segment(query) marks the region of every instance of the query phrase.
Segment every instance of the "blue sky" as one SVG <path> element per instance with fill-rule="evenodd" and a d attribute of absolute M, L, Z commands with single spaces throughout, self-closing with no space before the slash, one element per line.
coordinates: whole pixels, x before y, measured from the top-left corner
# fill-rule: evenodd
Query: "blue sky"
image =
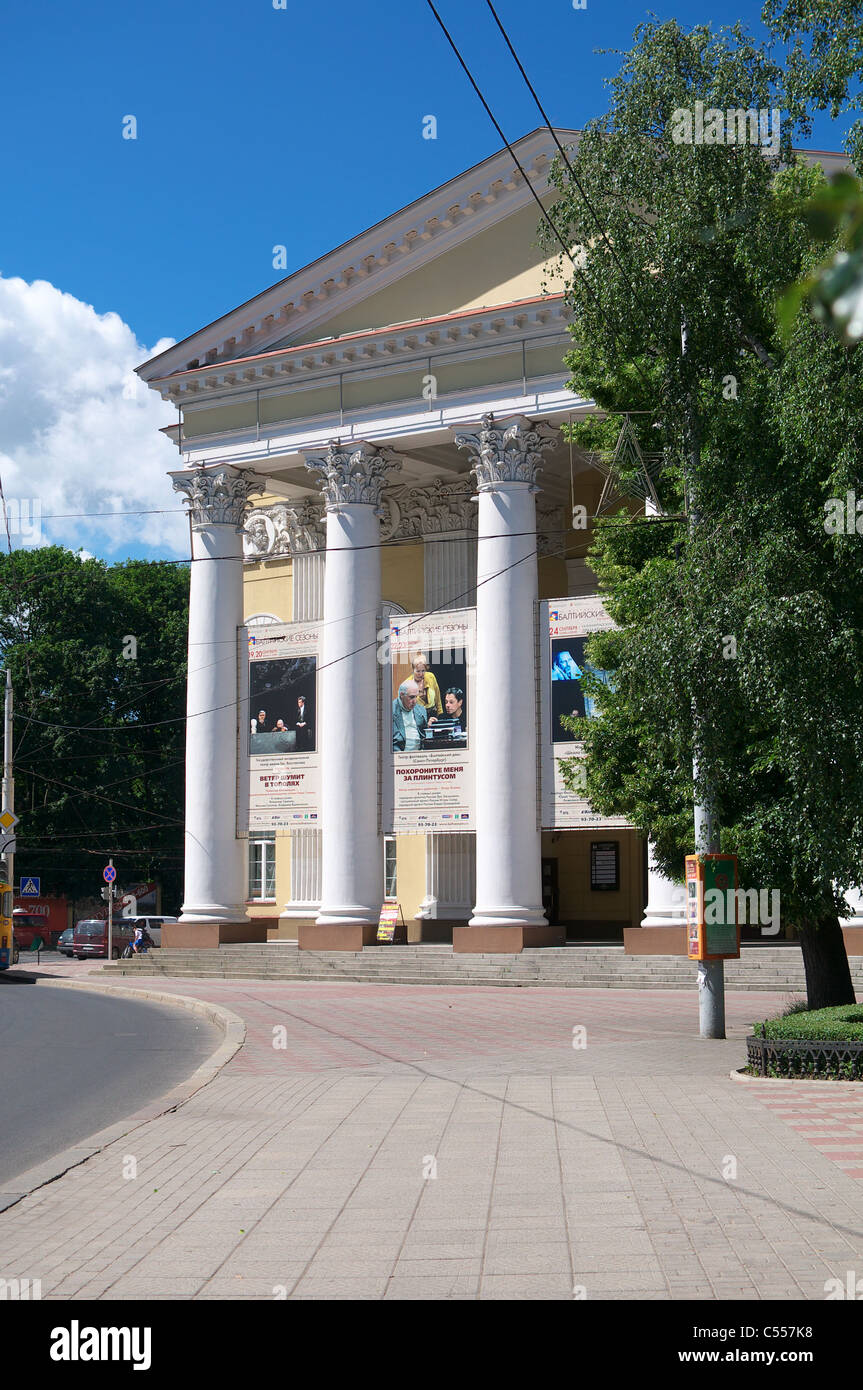
<path fill-rule="evenodd" d="M 0 98 L 5 205 L 0 234 L 0 276 L 47 283 L 101 314 L 116 313 L 148 353 L 164 337 L 182 338 L 282 277 L 272 266 L 273 245 L 286 244 L 289 270 L 297 268 L 491 153 L 500 142 L 423 0 L 380 0 L 368 7 L 340 0 L 275 9 L 271 0 L 162 0 L 63 4 L 50 0 L 6 10 Z M 498 10 L 555 124 L 577 127 L 607 107 L 602 81 L 616 70 L 620 59 L 597 48 L 626 48 L 648 9 L 634 0 L 587 0 L 587 9 L 574 11 L 571 0 L 499 0 Z M 483 0 L 441 0 L 438 6 L 511 140 L 541 123 Z M 721 24 L 740 18 L 759 32 L 759 4 L 744 0 L 721 12 L 698 0 L 654 3 L 656 17 Z M 130 534 L 92 543 L 106 554 L 156 554 L 160 543 Z M 813 147 L 837 148 L 842 134 L 826 118 L 815 124 Z M 421 121 L 429 113 L 438 117 L 438 140 L 421 139 Z M 137 119 L 137 140 L 122 139 L 122 120 L 129 114 Z"/>

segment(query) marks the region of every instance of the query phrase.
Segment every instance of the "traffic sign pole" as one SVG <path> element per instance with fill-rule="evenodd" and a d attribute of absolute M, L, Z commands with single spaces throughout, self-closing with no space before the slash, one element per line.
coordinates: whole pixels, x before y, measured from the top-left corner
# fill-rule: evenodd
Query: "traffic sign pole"
<path fill-rule="evenodd" d="M 12 729 L 13 695 L 10 669 L 6 669 L 4 719 L 4 760 L 2 784 L 2 811 L 7 811 L 14 815 L 14 784 L 12 768 Z M 14 895 L 14 856 L 16 845 L 13 838 L 5 850 L 6 876 Z"/>
<path fill-rule="evenodd" d="M 109 859 L 109 868 L 112 872 L 109 881 L 108 916 L 108 962 L 112 961 L 112 925 L 115 871 L 113 865 L 113 859 Z"/>

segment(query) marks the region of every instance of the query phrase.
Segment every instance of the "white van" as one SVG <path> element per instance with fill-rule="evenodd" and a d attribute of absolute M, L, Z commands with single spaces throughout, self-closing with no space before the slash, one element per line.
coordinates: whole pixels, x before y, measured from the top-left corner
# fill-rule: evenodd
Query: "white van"
<path fill-rule="evenodd" d="M 162 924 L 176 922 L 177 918 L 173 916 L 130 916 L 118 919 L 124 926 L 128 925 L 134 934 L 134 929 L 139 925 L 145 928 L 152 939 L 155 948 L 161 948 L 161 930 Z"/>

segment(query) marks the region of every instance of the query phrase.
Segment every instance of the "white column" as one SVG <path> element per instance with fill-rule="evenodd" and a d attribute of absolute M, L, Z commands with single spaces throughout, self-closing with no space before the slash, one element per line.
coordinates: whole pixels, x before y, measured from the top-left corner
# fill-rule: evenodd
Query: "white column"
<path fill-rule="evenodd" d="M 858 928 L 863 927 L 863 892 L 857 886 L 846 890 L 844 895 L 849 904 L 851 911 L 851 916 L 840 920 L 841 927 L 853 927 Z"/>
<path fill-rule="evenodd" d="M 672 881 L 659 872 L 655 860 L 653 843 L 648 840 L 648 901 L 645 908 L 645 914 L 641 924 L 642 928 L 656 927 L 681 926 L 685 924 L 685 887 Z"/>
<path fill-rule="evenodd" d="M 322 773 L 321 796 L 322 869 L 321 906 L 316 921 L 318 927 L 364 927 L 377 922 L 383 895 L 383 853 L 378 814 L 378 623 L 381 610 L 380 501 L 386 473 L 397 464 L 367 444 L 347 453 L 335 440 L 323 460 L 307 460 L 307 467 L 323 474 L 327 524 L 327 553 L 324 599 L 323 639 L 318 701 Z"/>
<path fill-rule="evenodd" d="M 236 634 L 243 621 L 243 520 L 250 491 L 261 489 L 256 480 L 229 468 L 216 473 L 199 468 L 190 473 L 172 473 L 175 490 L 185 493 L 192 523 L 192 556 L 189 603 L 185 820 L 185 881 L 181 922 L 246 922 L 245 906 L 245 841 L 237 838 L 238 655 Z"/>
<path fill-rule="evenodd" d="M 541 436 L 533 423 L 521 417 L 498 429 L 491 415 L 486 415 L 477 434 L 457 437 L 457 446 L 471 450 L 478 488 L 477 671 L 473 712 L 470 716 L 476 775 L 476 903 L 469 927 L 546 926 L 541 892 L 541 844 L 537 810 L 538 787 L 536 726 L 538 718 L 535 673 L 535 613 L 537 594 L 535 479 L 543 450 L 552 447 L 555 439 Z"/>

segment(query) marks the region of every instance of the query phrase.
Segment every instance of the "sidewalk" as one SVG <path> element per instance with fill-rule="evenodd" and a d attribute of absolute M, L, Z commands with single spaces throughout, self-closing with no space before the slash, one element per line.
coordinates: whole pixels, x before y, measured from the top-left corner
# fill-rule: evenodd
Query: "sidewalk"
<path fill-rule="evenodd" d="M 728 994 L 728 1042 L 698 1039 L 696 992 L 464 988 L 159 980 L 158 990 L 219 1003 L 246 1020 L 246 1042 L 214 1079 L 178 1109 L 153 1119 L 0 1215 L 3 1278 L 41 1278 L 44 1298 L 515 1298 L 680 1298 L 823 1299 L 825 1280 L 863 1269 L 863 1085 L 739 1083 L 728 1074 L 743 1064 L 748 1025 L 780 1007 L 781 995 Z M 137 1160 L 137 1179 L 122 1176 L 129 1157 Z"/>

